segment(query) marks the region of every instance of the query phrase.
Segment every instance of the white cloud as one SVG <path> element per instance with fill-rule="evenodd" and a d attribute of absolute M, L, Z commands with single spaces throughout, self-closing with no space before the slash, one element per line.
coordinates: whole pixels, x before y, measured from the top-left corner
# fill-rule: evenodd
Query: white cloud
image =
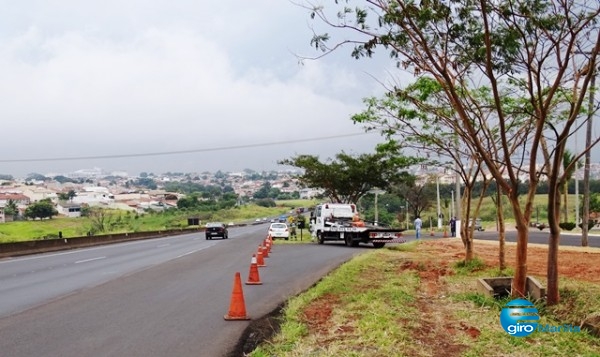
<path fill-rule="evenodd" d="M 251 7 L 247 1 L 201 3 L 187 2 L 104 2 L 94 5 L 73 0 L 58 8 L 42 6 L 32 13 L 12 11 L 0 16 L 0 22 L 13 15 L 0 29 L 0 111 L 5 135 L 0 143 L 0 159 L 75 157 L 172 151 L 256 144 L 345 134 L 360 131 L 348 118 L 362 108 L 361 98 L 381 91 L 379 85 L 350 58 L 343 62 L 337 57 L 298 64 L 293 51 L 308 51 L 309 32 L 306 26 L 308 15 L 290 3 L 253 2 Z M 129 159 L 9 163 L 1 164 L 0 173 L 16 174 L 79 169 L 80 165 L 151 172 L 255 168 L 260 169 L 278 168 L 275 161 L 299 153 L 310 153 L 330 157 L 341 150 L 361 152 L 371 149 L 379 139 L 373 135 L 363 137 L 198 154 L 202 160 L 191 160 L 185 155 L 159 156 L 148 159 Z M 18 5 L 27 10 L 30 1 Z M 381 70 L 371 67 L 375 74 Z"/>

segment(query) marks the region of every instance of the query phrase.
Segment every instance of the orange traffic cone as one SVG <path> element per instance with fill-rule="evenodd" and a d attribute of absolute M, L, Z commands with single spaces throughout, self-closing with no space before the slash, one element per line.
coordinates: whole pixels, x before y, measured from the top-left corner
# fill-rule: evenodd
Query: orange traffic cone
<path fill-rule="evenodd" d="M 248 280 L 247 280 L 246 284 L 249 285 L 261 285 L 262 283 L 260 280 L 256 256 L 257 255 L 253 254 L 250 267 Z"/>
<path fill-rule="evenodd" d="M 241 276 L 239 272 L 236 272 L 234 280 L 234 284 L 231 298 L 229 311 L 228 314 L 224 315 L 224 320 L 251 320 L 246 314 L 246 310 L 241 281 Z"/>
<path fill-rule="evenodd" d="M 266 245 L 266 247 L 269 253 L 271 253 L 272 242 L 271 244 L 271 242 L 267 242 Z"/>
<path fill-rule="evenodd" d="M 445 225 L 444 227 L 443 238 L 447 238 L 448 237 L 447 233 L 447 229 Z"/>
<path fill-rule="evenodd" d="M 263 258 L 268 258 L 269 256 L 269 252 L 267 246 L 264 245 L 262 246 L 261 247 L 263 254 Z"/>
<path fill-rule="evenodd" d="M 262 251 L 259 250 L 256 255 L 257 257 L 257 266 L 260 267 L 266 267 L 266 263 L 265 263 Z"/>
<path fill-rule="evenodd" d="M 270 249 L 273 244 L 273 240 L 271 236 L 272 235 L 268 235 L 266 239 L 265 240 L 265 245 L 267 245 L 267 242 L 270 246 L 269 247 L 269 252 L 272 250 Z"/>

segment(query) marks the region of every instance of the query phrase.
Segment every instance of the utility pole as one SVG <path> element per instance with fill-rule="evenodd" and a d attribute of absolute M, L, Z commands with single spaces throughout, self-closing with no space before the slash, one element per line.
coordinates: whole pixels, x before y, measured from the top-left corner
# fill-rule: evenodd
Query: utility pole
<path fill-rule="evenodd" d="M 579 224 L 579 181 L 577 173 L 578 173 L 579 163 L 577 160 L 575 163 L 574 177 L 575 181 L 575 220 L 576 228 Z M 575 134 L 575 156 L 577 152 L 578 154 L 578 141 L 577 136 L 578 138 L 577 131 Z M 566 193 L 568 196 L 568 182 L 567 185 Z M 568 216 L 568 209 L 569 208 L 565 207 L 565 210 L 567 210 L 567 218 Z M 577 121 L 575 124 L 576 124 L 577 127 Z"/>
<path fill-rule="evenodd" d="M 450 215 L 449 219 L 457 215 L 454 212 L 454 190 L 451 190 L 451 198 L 450 211 Z"/>
<path fill-rule="evenodd" d="M 373 193 L 375 195 L 374 198 L 374 206 L 375 204 L 374 211 L 374 221 L 375 225 L 378 225 L 379 224 L 378 219 L 378 195 L 381 194 L 385 193 L 385 191 L 380 189 L 375 188 L 367 192 Z"/>
<path fill-rule="evenodd" d="M 461 233 L 460 233 L 462 229 L 461 226 L 463 223 L 461 222 L 462 218 L 461 209 L 461 191 L 460 178 L 458 164 L 459 163 L 455 162 L 455 181 L 456 201 L 456 205 L 455 214 L 457 218 L 457 222 L 456 231 L 457 237 L 461 238 Z"/>
<path fill-rule="evenodd" d="M 584 201 L 583 208 L 582 231 L 582 237 L 581 246 L 588 246 L 588 230 L 590 198 L 590 189 L 589 185 L 590 175 L 590 168 L 591 154 L 589 148 L 591 144 L 591 134 L 593 127 L 592 123 L 594 114 L 595 90 L 596 92 L 595 85 L 597 73 L 597 68 L 594 67 L 594 72 L 591 79 L 588 108 L 588 117 L 586 133 L 586 147 L 587 151 L 585 154 L 584 179 Z M 576 207 L 578 212 L 579 207 Z"/>

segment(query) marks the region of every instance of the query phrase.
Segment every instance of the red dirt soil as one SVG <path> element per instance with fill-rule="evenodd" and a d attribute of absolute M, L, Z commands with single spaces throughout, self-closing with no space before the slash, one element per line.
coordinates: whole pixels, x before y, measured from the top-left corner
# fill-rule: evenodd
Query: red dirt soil
<path fill-rule="evenodd" d="M 559 277 L 569 277 L 588 282 L 600 282 L 600 249 L 596 248 L 572 247 L 560 247 L 558 257 L 558 265 Z M 445 239 L 428 242 L 419 246 L 419 250 L 426 251 L 440 257 L 440 260 L 455 261 L 464 259 L 465 255 L 461 239 Z M 527 257 L 528 275 L 532 275 L 547 278 L 547 258 L 548 250 L 545 246 L 529 244 Z M 474 247 L 475 255 L 481 259 L 489 266 L 498 266 L 499 243 L 490 241 L 474 241 Z M 505 258 L 507 267 L 514 267 L 516 260 L 516 244 L 507 243 L 505 247 Z"/>

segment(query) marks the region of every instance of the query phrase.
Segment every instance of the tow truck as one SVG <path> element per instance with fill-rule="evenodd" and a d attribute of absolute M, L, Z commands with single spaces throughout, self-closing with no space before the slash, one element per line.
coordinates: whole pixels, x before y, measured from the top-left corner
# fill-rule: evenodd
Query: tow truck
<path fill-rule="evenodd" d="M 384 247 L 386 243 L 403 243 L 407 242 L 402 238 L 402 233 L 403 229 L 398 229 L 383 227 L 376 222 L 366 222 L 359 219 L 359 215 L 355 204 L 337 203 L 326 203 L 317 205 L 311 214 L 309 227 L 312 238 L 317 240 L 318 244 L 323 244 L 327 241 L 343 241 L 347 247 L 356 247 L 361 243 L 371 243 L 376 248 L 380 248 Z"/>

